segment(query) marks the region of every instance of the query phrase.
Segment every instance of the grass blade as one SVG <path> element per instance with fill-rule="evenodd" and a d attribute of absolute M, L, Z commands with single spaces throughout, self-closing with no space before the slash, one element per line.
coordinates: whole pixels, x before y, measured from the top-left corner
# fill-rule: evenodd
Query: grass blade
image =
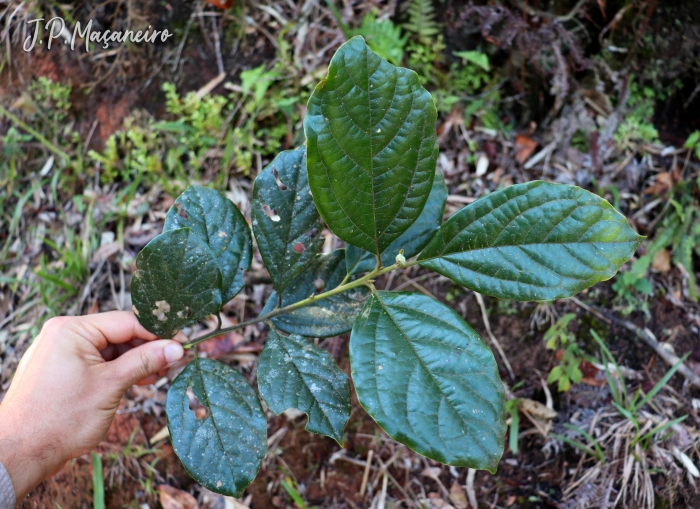
<path fill-rule="evenodd" d="M 104 490 L 103 470 L 101 457 L 96 453 L 92 451 L 93 477 L 93 495 L 94 499 L 93 504 L 93 509 L 105 509 Z"/>

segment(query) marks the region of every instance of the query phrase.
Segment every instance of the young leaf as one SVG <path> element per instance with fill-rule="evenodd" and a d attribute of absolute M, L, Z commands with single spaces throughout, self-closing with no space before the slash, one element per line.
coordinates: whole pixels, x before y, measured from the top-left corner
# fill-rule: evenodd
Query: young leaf
<path fill-rule="evenodd" d="M 261 353 L 258 370 L 258 386 L 261 395 L 273 412 L 278 415 L 288 409 L 295 408 L 307 414 L 308 418 L 306 430 L 334 438 L 342 447 L 343 443 L 343 432 L 351 413 L 350 386 L 347 375 L 339 368 L 331 355 L 299 335 L 283 336 L 271 329 L 265 347 Z"/>
<path fill-rule="evenodd" d="M 309 100 L 304 125 L 307 140 L 309 181 L 316 206 L 327 225 L 338 237 L 378 256 L 414 222 L 424 207 L 433 181 L 438 150 L 435 127 L 436 109 L 430 94 L 421 86 L 415 73 L 407 69 L 394 67 L 369 50 L 362 37 L 357 36 L 342 45 L 331 60 L 327 77 L 317 86 Z"/>
<path fill-rule="evenodd" d="M 136 270 L 131 285 L 133 308 L 140 322 L 146 329 L 163 338 L 170 338 L 185 326 L 212 313 L 217 313 L 222 305 L 221 293 L 222 279 L 221 271 L 214 255 L 208 245 L 190 228 L 179 228 L 159 235 L 146 245 L 136 258 Z"/>
<path fill-rule="evenodd" d="M 386 267 L 394 264 L 396 256 L 400 250 L 404 249 L 404 257 L 407 259 L 416 255 L 426 246 L 441 224 L 444 213 L 446 201 L 448 193 L 442 173 L 437 171 L 428 200 L 420 215 L 412 225 L 384 251 L 381 257 L 382 261 L 382 266 Z M 376 265 L 376 257 L 370 253 L 354 246 L 346 245 L 346 261 L 348 273 L 355 274 L 372 271 Z"/>
<path fill-rule="evenodd" d="M 243 376 L 234 369 L 213 360 L 196 357 L 173 382 L 167 394 L 166 408 L 172 445 L 187 471 L 195 480 L 211 491 L 228 496 L 239 497 L 255 478 L 265 455 L 267 446 L 267 431 L 266 418 L 255 392 Z M 200 415 L 192 410 L 188 387 L 203 407 Z"/>
<path fill-rule="evenodd" d="M 297 149 L 281 152 L 257 177 L 254 184 L 251 214 L 254 234 L 264 262 L 278 291 L 283 291 L 314 257 L 322 247 L 324 240 L 319 234 L 322 229 L 319 214 L 315 207 L 308 183 L 306 167 L 306 152 L 303 146 Z"/>
<path fill-rule="evenodd" d="M 236 206 L 221 193 L 213 189 L 199 186 L 192 186 L 179 196 L 167 214 L 163 232 L 186 227 L 190 228 L 209 245 L 219 264 L 222 275 L 222 302 L 227 303 L 244 287 L 243 274 L 251 265 L 252 243 L 250 229 L 244 217 Z"/>
<path fill-rule="evenodd" d="M 275 327 L 289 334 L 297 334 L 310 337 L 329 337 L 344 333 L 351 329 L 357 315 L 370 292 L 363 286 L 359 286 L 288 313 L 274 317 L 271 320 Z M 327 255 L 318 255 L 311 262 L 305 271 L 296 278 L 282 294 L 282 306 L 286 306 L 307 298 L 313 294 L 334 289 L 340 284 L 346 275 L 345 250 L 339 249 Z M 260 314 L 265 314 L 276 308 L 278 301 L 278 294 L 274 291 Z"/>
<path fill-rule="evenodd" d="M 445 464 L 495 471 L 503 451 L 506 428 L 505 419 L 505 394 L 493 354 L 477 334 L 455 311 L 426 296 L 408 293 L 377 292 L 370 296 L 353 327 L 350 344 L 352 376 L 360 403 L 379 425 L 393 438 L 421 454 Z"/>
<path fill-rule="evenodd" d="M 486 196 L 463 208 L 446 222 L 419 256 L 420 265 L 432 269 L 477 292 L 501 298 L 520 300 L 548 300 L 569 297 L 594 284 L 612 277 L 624 262 L 630 259 L 643 239 L 631 229 L 625 218 L 604 199 L 575 186 L 535 181 L 525 184 L 514 185 Z"/>

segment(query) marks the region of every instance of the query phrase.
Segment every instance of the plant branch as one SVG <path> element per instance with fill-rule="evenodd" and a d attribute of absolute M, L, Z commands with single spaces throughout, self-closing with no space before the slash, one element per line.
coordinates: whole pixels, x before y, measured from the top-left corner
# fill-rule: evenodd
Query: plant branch
<path fill-rule="evenodd" d="M 385 268 L 377 269 L 356 280 L 340 285 L 333 289 L 318 295 L 313 295 L 308 298 L 287 306 L 279 308 L 250 320 L 225 328 L 219 328 L 213 331 L 195 339 L 183 345 L 184 349 L 189 349 L 211 338 L 237 330 L 253 324 L 268 320 L 273 317 L 288 313 L 316 302 L 359 286 L 370 284 L 375 278 L 399 268 L 405 268 L 417 264 L 417 260 L 404 263 L 400 267 L 396 264 Z"/>
<path fill-rule="evenodd" d="M 592 305 L 586 304 L 575 297 L 569 297 L 572 301 L 582 308 L 590 312 L 607 323 L 616 325 L 626 329 L 635 334 L 637 339 L 641 339 L 645 343 L 654 350 L 654 352 L 670 366 L 674 366 L 682 360 L 659 342 L 653 333 L 647 328 L 642 329 L 631 322 L 627 320 L 621 319 L 611 313 Z M 690 384 L 700 388 L 700 377 L 689 367 L 685 363 L 681 363 L 677 371 L 683 375 Z"/>

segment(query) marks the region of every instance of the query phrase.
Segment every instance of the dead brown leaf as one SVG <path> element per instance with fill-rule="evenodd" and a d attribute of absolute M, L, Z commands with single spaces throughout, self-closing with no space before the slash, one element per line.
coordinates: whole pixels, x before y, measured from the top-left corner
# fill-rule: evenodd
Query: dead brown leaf
<path fill-rule="evenodd" d="M 676 180 L 672 174 L 667 172 L 661 172 L 657 174 L 656 179 L 653 185 L 649 187 L 645 190 L 645 194 L 650 195 L 661 195 L 672 189 L 675 183 L 674 181 Z"/>
<path fill-rule="evenodd" d="M 246 341 L 241 334 L 235 332 L 231 332 L 226 334 L 213 338 L 200 344 L 198 347 L 199 351 L 206 353 L 209 358 L 213 359 L 217 359 L 236 351 L 238 345 Z"/>
<path fill-rule="evenodd" d="M 454 480 L 450 488 L 450 497 L 453 504 L 456 509 L 467 509 L 468 506 L 467 497 L 463 487 L 459 484 L 457 480 Z"/>
<path fill-rule="evenodd" d="M 160 503 L 164 509 L 199 509 L 199 506 L 195 498 L 190 494 L 168 485 L 163 484 L 158 486 L 159 498 Z"/>
<path fill-rule="evenodd" d="M 205 0 L 212 5 L 221 9 L 227 9 L 231 8 L 234 4 L 234 0 Z"/>
<path fill-rule="evenodd" d="M 598 374 L 602 372 L 598 368 L 591 363 L 587 361 L 582 361 L 579 367 L 583 375 L 582 379 L 582 383 L 592 386 L 597 387 L 601 387 L 607 383 L 607 381 L 604 376 Z"/>
<path fill-rule="evenodd" d="M 527 136 L 523 134 L 519 134 L 516 138 L 515 143 L 515 148 L 516 154 L 515 158 L 518 163 L 522 165 L 527 161 L 534 152 L 538 145 L 536 141 Z"/>
<path fill-rule="evenodd" d="M 121 249 L 120 243 L 118 241 L 114 241 L 107 244 L 101 246 L 96 250 L 91 259 L 92 263 L 97 263 L 101 261 L 105 261 L 115 254 L 119 252 Z"/>
<path fill-rule="evenodd" d="M 439 467 L 426 467 L 421 473 L 421 475 L 428 477 L 433 479 L 438 478 L 441 472 L 441 468 Z"/>
<path fill-rule="evenodd" d="M 656 270 L 662 273 L 668 273 L 671 269 L 671 255 L 669 251 L 665 249 L 663 249 L 656 254 L 654 258 L 652 263 L 652 267 Z"/>
<path fill-rule="evenodd" d="M 550 420 L 557 416 L 557 412 L 549 408 L 545 405 L 537 401 L 527 398 L 519 398 L 519 408 L 539 420 L 545 422 Z"/>

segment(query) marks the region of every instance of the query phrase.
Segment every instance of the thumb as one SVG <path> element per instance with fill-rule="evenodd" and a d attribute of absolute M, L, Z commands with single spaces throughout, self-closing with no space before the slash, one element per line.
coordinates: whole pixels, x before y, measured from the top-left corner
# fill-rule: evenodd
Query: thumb
<path fill-rule="evenodd" d="M 125 391 L 137 382 L 174 364 L 182 358 L 184 354 L 183 348 L 178 342 L 170 340 L 153 340 L 145 343 L 128 351 L 116 359 L 107 363 L 113 379 L 117 381 L 121 389 Z"/>

